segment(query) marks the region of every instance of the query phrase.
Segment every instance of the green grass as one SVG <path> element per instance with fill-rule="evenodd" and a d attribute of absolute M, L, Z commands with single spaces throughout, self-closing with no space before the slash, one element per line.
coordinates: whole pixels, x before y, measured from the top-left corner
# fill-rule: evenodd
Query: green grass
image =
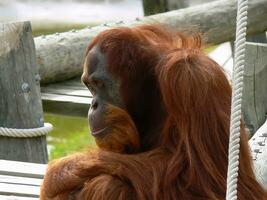
<path fill-rule="evenodd" d="M 48 135 L 47 140 L 49 148 L 49 160 L 54 160 L 52 159 L 58 158 L 77 152 L 81 151 L 87 148 L 95 148 L 96 146 L 94 139 L 91 135 L 89 131 L 88 125 L 87 118 L 76 117 L 72 117 L 61 115 L 47 114 L 46 112 L 45 117 L 45 121 L 52 123 L 55 129 Z"/>

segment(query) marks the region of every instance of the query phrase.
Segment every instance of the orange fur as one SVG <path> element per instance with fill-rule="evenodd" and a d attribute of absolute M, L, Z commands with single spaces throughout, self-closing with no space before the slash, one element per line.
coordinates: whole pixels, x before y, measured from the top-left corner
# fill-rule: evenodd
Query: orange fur
<path fill-rule="evenodd" d="M 130 105 L 143 95 L 147 95 L 143 101 L 145 114 L 151 114 L 149 119 L 143 118 L 149 124 L 136 124 L 130 113 L 134 113 L 134 107 L 129 107 L 128 111 L 109 105 L 106 120 L 110 125 L 110 132 L 96 141 L 100 148 L 95 152 L 89 152 L 73 155 L 51 163 L 48 168 L 41 191 L 41 200 L 57 200 L 70 199 L 93 200 L 172 200 L 176 199 L 189 200 L 224 200 L 226 191 L 227 164 L 231 99 L 231 87 L 223 71 L 220 66 L 201 52 L 201 43 L 199 37 L 188 37 L 181 33 L 171 33 L 158 26 L 151 25 L 132 28 L 118 28 L 105 31 L 95 38 L 89 45 L 89 49 L 98 44 L 103 52 L 108 56 L 110 70 L 124 83 L 121 93 L 125 100 Z M 267 200 L 267 193 L 256 180 L 252 168 L 252 163 L 243 123 L 241 129 L 240 160 L 240 167 L 238 185 L 238 200 Z M 142 125 L 149 130 L 146 136 L 137 130 Z M 125 154 L 126 149 L 131 149 L 131 154 Z M 130 80 L 136 84 L 133 89 Z M 151 98 L 152 102 L 145 99 Z M 144 73 L 152 73 L 148 76 Z M 125 70 L 126 65 L 130 68 Z"/>

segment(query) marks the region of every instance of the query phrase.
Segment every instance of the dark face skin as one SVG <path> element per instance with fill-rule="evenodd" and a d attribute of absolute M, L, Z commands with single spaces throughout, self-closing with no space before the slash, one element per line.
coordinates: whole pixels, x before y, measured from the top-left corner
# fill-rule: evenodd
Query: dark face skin
<path fill-rule="evenodd" d="M 108 124 L 105 124 L 105 115 L 108 103 L 122 108 L 124 108 L 123 102 L 121 96 L 119 92 L 120 85 L 119 81 L 112 77 L 112 75 L 108 72 L 107 65 L 106 57 L 102 54 L 97 46 L 94 46 L 89 52 L 86 58 L 84 68 L 83 74 L 81 78 L 83 82 L 87 87 L 93 95 L 93 99 L 89 111 L 88 115 L 91 132 L 93 136 L 100 136 L 108 128 Z"/>

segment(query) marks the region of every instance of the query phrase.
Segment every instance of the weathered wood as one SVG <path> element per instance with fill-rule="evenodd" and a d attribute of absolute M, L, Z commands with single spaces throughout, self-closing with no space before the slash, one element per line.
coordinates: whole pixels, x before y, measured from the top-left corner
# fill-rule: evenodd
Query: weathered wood
<path fill-rule="evenodd" d="M 43 177 L 45 173 L 46 169 L 47 166 L 43 164 L 32 163 L 20 162 L 14 161 L 0 160 L 0 175 L 18 176 L 22 177 L 35 178 L 43 178 Z"/>
<path fill-rule="evenodd" d="M 22 162 L 10 161 L 4 160 L 0 160 L 0 199 L 17 200 L 30 200 L 29 196 L 30 197 L 38 198 L 40 191 L 40 186 L 43 180 L 42 179 L 45 173 L 47 165 L 41 164 Z"/>
<path fill-rule="evenodd" d="M 146 16 L 158 13 L 160 13 L 168 11 L 167 8 L 167 0 L 143 0 L 143 4 L 144 14 Z"/>
<path fill-rule="evenodd" d="M 188 7 L 189 5 L 190 0 L 167 0 L 167 5 L 168 11 L 173 10 L 184 8 Z"/>
<path fill-rule="evenodd" d="M 32 178 L 22 177 L 14 176 L 0 175 L 0 183 L 13 184 L 21 184 L 26 185 L 37 186 L 41 187 L 39 186 L 41 185 L 43 181 L 42 179 Z"/>
<path fill-rule="evenodd" d="M 251 43 L 247 43 L 246 48 L 246 59 L 244 79 L 244 86 L 242 102 L 242 109 L 245 121 L 247 126 L 253 135 L 257 129 L 263 124 L 266 118 L 267 114 L 267 54 L 267 44 Z"/>
<path fill-rule="evenodd" d="M 72 31 L 64 33 L 35 38 L 37 58 L 37 65 L 42 79 L 42 83 L 49 83 L 68 79 L 81 74 L 85 49 L 90 39 L 100 32 L 109 28 L 108 26 L 100 26 L 90 29 L 84 29 L 76 32 Z M 225 41 L 229 41 L 233 39 L 235 34 L 236 10 L 236 0 L 218 0 L 210 3 L 178 10 L 143 18 L 139 21 L 135 21 L 124 24 L 121 23 L 110 25 L 111 27 L 122 26 L 132 26 L 145 23 L 153 23 L 158 22 L 169 26 L 175 29 L 175 30 L 193 27 L 200 32 L 204 34 L 207 42 L 210 43 L 221 43 Z M 261 33 L 267 30 L 267 0 L 249 0 L 248 15 L 248 34 L 252 34 Z"/>
<path fill-rule="evenodd" d="M 12 184 L 0 183 L 0 194 L 3 195 L 13 195 L 27 197 L 39 197 L 40 189 L 40 187 L 38 186 L 25 185 L 19 184 Z"/>
<path fill-rule="evenodd" d="M 0 199 L 3 200 L 39 200 L 39 198 L 31 197 L 22 197 L 11 195 L 0 195 Z"/>
<path fill-rule="evenodd" d="M 254 36 L 252 36 L 248 37 L 247 40 L 248 42 L 263 43 L 267 43 L 267 37 L 265 32 Z"/>
<path fill-rule="evenodd" d="M 0 24 L 0 88 L 0 126 L 10 128 L 34 128 L 43 126 L 43 115 L 37 69 L 36 64 L 36 57 L 33 38 L 32 39 L 31 26 L 29 22 L 21 22 L 23 23 Z M 30 138 L 13 138 L 0 136 L 0 159 L 45 163 L 47 162 L 47 153 L 46 140 L 45 136 Z"/>
<path fill-rule="evenodd" d="M 144 15 L 147 16 L 156 14 L 166 12 L 171 10 L 175 10 L 183 8 L 188 7 L 189 3 L 188 5 L 189 1 L 187 0 L 143 0 L 143 5 Z"/>
<path fill-rule="evenodd" d="M 86 117 L 87 115 L 90 104 L 91 104 L 92 96 L 88 89 L 81 83 L 80 78 L 74 78 L 76 79 L 66 81 L 59 83 L 49 84 L 41 87 L 43 105 L 45 112 L 60 114 L 68 115 L 72 115 Z"/>

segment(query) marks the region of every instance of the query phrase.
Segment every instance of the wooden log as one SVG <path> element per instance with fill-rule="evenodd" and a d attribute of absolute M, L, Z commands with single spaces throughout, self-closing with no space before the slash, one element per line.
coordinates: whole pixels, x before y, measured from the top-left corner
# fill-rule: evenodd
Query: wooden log
<path fill-rule="evenodd" d="M 109 28 L 108 26 L 97 26 L 99 27 L 83 29 L 77 32 L 73 31 L 60 34 L 56 34 L 48 36 L 43 36 L 35 38 L 37 58 L 37 65 L 42 79 L 41 83 L 49 83 L 68 79 L 72 77 L 79 76 L 82 72 L 82 68 L 85 49 L 90 39 L 102 31 Z M 214 2 L 184 9 L 173 11 L 144 18 L 143 19 L 127 23 L 112 24 L 111 27 L 122 26 L 131 26 L 139 24 L 159 22 L 163 24 L 168 25 L 176 30 L 190 27 L 194 27 L 204 34 L 208 43 L 220 43 L 234 39 L 235 31 L 236 9 L 236 0 L 220 0 Z M 267 30 L 267 0 L 249 0 L 248 17 L 248 34 L 262 33 L 263 31 Z"/>
<path fill-rule="evenodd" d="M 38 78 L 38 74 L 36 64 L 36 57 L 33 38 L 31 30 L 31 26 L 29 22 L 22 22 L 22 23 L 0 24 L 0 41 L 1 45 L 0 50 L 0 118 L 0 127 L 15 128 L 34 128 L 44 126 L 43 114 L 40 93 L 40 86 Z M 48 159 L 47 153 L 46 140 L 46 136 L 30 138 L 13 138 L 0 136 L 0 159 L 42 163 L 46 163 Z"/>
<path fill-rule="evenodd" d="M 244 78 L 244 87 L 242 101 L 242 109 L 244 117 L 245 122 L 250 131 L 251 134 L 254 134 L 261 125 L 265 122 L 267 115 L 267 83 L 266 85 L 267 79 L 267 44 L 253 43 L 248 42 L 246 46 L 246 58 Z"/>

